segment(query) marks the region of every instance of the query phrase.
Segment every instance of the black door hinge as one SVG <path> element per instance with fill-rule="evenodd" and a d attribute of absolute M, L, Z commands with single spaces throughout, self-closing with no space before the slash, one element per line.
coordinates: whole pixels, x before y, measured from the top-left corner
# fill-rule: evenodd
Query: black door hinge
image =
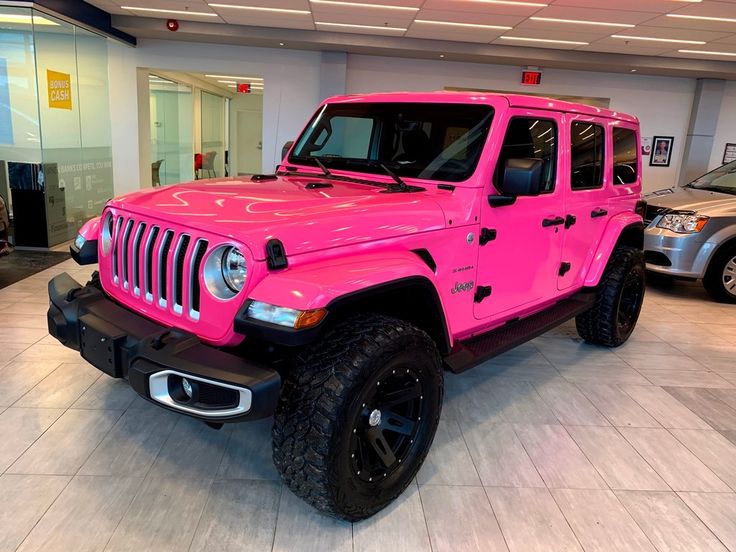
<path fill-rule="evenodd" d="M 272 270 L 287 268 L 288 263 L 284 247 L 281 241 L 277 239 L 270 239 L 266 245 L 266 253 L 267 267 Z"/>
<path fill-rule="evenodd" d="M 495 240 L 497 236 L 497 231 L 494 229 L 482 228 L 480 234 L 479 238 L 479 242 L 480 246 L 484 246 L 489 242 Z"/>
<path fill-rule="evenodd" d="M 565 219 L 565 223 L 564 225 L 565 229 L 568 229 L 576 223 L 576 216 L 569 214 L 568 214 Z"/>
<path fill-rule="evenodd" d="M 474 298 L 475 303 L 480 303 L 487 297 L 491 296 L 492 292 L 492 286 L 478 286 L 475 293 Z"/>
<path fill-rule="evenodd" d="M 560 266 L 559 271 L 558 273 L 560 277 L 563 277 L 566 273 L 570 271 L 571 267 L 571 263 L 567 262 L 562 262 Z"/>

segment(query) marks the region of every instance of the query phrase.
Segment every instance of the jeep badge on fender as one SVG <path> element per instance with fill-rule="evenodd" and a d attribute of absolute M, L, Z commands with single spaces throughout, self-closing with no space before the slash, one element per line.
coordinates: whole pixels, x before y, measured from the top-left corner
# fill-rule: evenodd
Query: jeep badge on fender
<path fill-rule="evenodd" d="M 65 273 L 49 281 L 49 333 L 112 378 L 124 378 L 138 395 L 162 408 L 204 421 L 212 427 L 273 416 L 272 457 L 283 481 L 293 492 L 324 513 L 349 521 L 367 518 L 388 505 L 412 483 L 431 446 L 441 414 L 444 370 L 462 372 L 575 317 L 578 334 L 588 342 L 616 348 L 627 340 L 636 325 L 644 294 L 644 273 L 639 124 L 635 116 L 546 98 L 457 92 L 360 95 L 330 98 L 320 106 L 299 137 L 284 149 L 284 158 L 273 174 L 207 180 L 137 191 L 109 201 L 99 217 L 85 223 L 71 250 L 78 263 L 99 265 L 98 273 L 84 286 Z"/>

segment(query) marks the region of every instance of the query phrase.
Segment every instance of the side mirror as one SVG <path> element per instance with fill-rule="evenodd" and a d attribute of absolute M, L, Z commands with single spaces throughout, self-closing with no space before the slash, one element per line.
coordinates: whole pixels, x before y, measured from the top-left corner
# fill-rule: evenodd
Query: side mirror
<path fill-rule="evenodd" d="M 518 158 L 516 159 L 507 159 L 505 163 L 503 178 L 501 184 L 502 188 L 502 192 L 506 195 L 514 197 L 519 196 L 535 196 L 539 194 L 542 188 L 544 173 L 544 164 L 542 160 L 537 158 Z"/>
<path fill-rule="evenodd" d="M 282 150 L 281 158 L 282 160 L 286 157 L 294 143 L 294 141 L 288 141 L 283 145 Z"/>

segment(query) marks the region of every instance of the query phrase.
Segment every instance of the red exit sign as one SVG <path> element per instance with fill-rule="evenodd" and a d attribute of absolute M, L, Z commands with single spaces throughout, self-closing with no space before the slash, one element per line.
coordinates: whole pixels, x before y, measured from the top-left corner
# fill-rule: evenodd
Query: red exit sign
<path fill-rule="evenodd" d="M 542 75 L 541 71 L 524 70 L 522 71 L 521 84 L 526 85 L 532 86 L 541 84 L 541 79 Z"/>
<path fill-rule="evenodd" d="M 251 93 L 251 87 L 250 83 L 238 83 L 237 86 L 237 92 L 247 94 Z"/>

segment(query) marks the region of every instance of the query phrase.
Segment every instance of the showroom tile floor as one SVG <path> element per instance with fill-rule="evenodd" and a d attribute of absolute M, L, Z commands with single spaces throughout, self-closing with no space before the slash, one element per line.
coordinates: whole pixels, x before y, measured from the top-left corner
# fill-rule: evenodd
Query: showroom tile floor
<path fill-rule="evenodd" d="M 157 409 L 135 396 L 125 383 L 105 377 L 45 334 L 46 281 L 64 269 L 81 281 L 90 273 L 69 261 L 0 291 L 0 550 L 88 551 L 107 550 L 452 551 L 478 550 L 693 551 L 736 549 L 736 307 L 712 303 L 696 283 L 650 288 L 638 329 L 628 344 L 614 351 L 582 344 L 570 323 L 465 375 L 446 374 L 446 403 L 434 446 L 416 481 L 395 504 L 372 519 L 352 525 L 321 516 L 283 489 L 270 460 L 269 420 L 212 430 L 201 423 Z"/>

